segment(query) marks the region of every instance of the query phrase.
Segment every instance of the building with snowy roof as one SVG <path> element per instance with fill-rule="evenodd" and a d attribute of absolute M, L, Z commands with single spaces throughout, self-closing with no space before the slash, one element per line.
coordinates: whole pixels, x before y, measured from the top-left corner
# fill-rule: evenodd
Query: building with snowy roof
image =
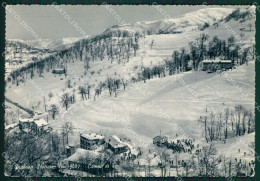
<path fill-rule="evenodd" d="M 69 157 L 63 160 L 59 163 L 59 167 L 65 170 L 79 170 L 84 171 L 97 175 L 102 175 L 105 173 L 107 173 L 113 169 L 112 163 L 107 160 L 109 159 L 102 159 L 102 154 L 96 151 L 88 150 L 80 148 L 78 148 L 74 154 L 73 154 Z"/>
<path fill-rule="evenodd" d="M 39 135 L 50 131 L 51 129 L 48 123 L 48 122 L 43 119 L 38 119 L 40 120 L 34 120 L 32 123 L 31 127 L 32 131 L 36 134 L 40 134 Z"/>
<path fill-rule="evenodd" d="M 105 139 L 105 147 L 106 149 L 110 149 L 114 154 L 117 154 L 125 152 L 128 150 L 128 146 L 115 135 L 111 136 L 110 136 Z"/>
<path fill-rule="evenodd" d="M 36 134 L 42 134 L 50 131 L 51 129 L 51 128 L 48 123 L 45 119 L 26 118 L 20 118 L 18 124 L 19 129 L 24 132 L 28 133 L 30 132 Z M 7 128 L 10 129 L 12 128 Z"/>
<path fill-rule="evenodd" d="M 90 133 L 86 134 L 81 134 L 80 137 L 80 147 L 84 149 L 93 149 L 91 148 L 95 145 L 99 145 L 104 143 L 105 136 L 104 136 L 100 134 L 93 133 Z"/>
<path fill-rule="evenodd" d="M 225 69 L 231 69 L 232 67 L 232 61 L 230 60 L 224 60 L 216 59 L 214 60 L 204 60 L 202 61 L 203 71 L 209 71 L 207 70 L 213 71 Z"/>
<path fill-rule="evenodd" d="M 52 72 L 54 74 L 65 74 L 66 73 L 66 69 L 64 68 L 55 68 L 57 69 L 53 69 Z"/>

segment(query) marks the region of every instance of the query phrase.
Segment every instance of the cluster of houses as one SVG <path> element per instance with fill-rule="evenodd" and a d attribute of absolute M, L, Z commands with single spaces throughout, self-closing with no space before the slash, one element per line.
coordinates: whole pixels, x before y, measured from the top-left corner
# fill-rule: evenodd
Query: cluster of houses
<path fill-rule="evenodd" d="M 80 146 L 82 149 L 93 150 L 97 149 L 98 144 L 99 145 L 103 145 L 105 149 L 109 150 L 112 154 L 118 154 L 126 152 L 130 150 L 131 152 L 131 145 L 123 141 L 118 137 L 116 135 L 105 137 L 104 135 L 93 133 L 90 133 L 86 134 L 81 134 L 80 137 Z"/>
<path fill-rule="evenodd" d="M 115 135 L 111 136 L 105 136 L 101 134 L 91 133 L 85 134 L 80 134 L 80 148 L 75 149 L 75 147 L 68 145 L 66 148 L 67 158 L 62 161 L 59 168 L 65 168 L 71 170 L 78 170 L 87 172 L 92 174 L 99 175 L 103 175 L 110 172 L 114 169 L 115 160 L 118 158 L 121 158 L 121 161 L 123 158 L 134 159 L 141 153 L 136 150 L 128 143 L 123 141 Z M 112 157 L 114 160 L 111 160 Z"/>
<path fill-rule="evenodd" d="M 12 124 L 7 126 L 5 126 L 5 131 L 7 131 L 11 130 L 15 128 L 19 128 L 19 130 L 26 133 L 30 133 L 40 135 L 50 132 L 52 129 L 46 120 L 42 118 L 41 119 L 35 118 L 19 118 L 19 122 L 17 123 Z"/>

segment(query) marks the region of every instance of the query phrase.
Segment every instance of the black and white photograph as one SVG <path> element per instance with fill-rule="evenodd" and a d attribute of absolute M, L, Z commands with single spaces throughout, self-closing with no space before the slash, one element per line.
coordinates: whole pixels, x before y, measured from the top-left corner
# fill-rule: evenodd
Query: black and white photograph
<path fill-rule="evenodd" d="M 100 5 L 59 5 L 55 3 L 47 5 L 14 5 L 2 4 L 5 8 L 5 58 L 4 147 L 4 175 L 8 177 L 21 177 L 29 179 L 33 177 L 70 177 L 83 181 L 85 177 L 124 177 L 129 181 L 133 177 L 175 177 L 180 181 L 184 181 L 186 177 L 224 177 L 232 181 L 232 177 L 254 177 L 256 161 L 255 144 L 255 64 L 258 57 L 255 50 L 256 16 L 256 5 L 245 5 L 241 6 L 229 5 L 224 6 L 203 4 L 196 6 L 159 5 L 155 2 L 150 5 L 112 5 L 105 2 Z"/>

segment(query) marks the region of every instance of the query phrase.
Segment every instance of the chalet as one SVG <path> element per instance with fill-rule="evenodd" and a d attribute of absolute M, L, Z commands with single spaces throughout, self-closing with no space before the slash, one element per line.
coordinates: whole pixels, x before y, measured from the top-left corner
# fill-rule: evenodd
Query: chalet
<path fill-rule="evenodd" d="M 117 154 L 125 152 L 128 150 L 128 146 L 115 135 L 111 136 L 110 136 L 105 139 L 105 147 L 106 149 L 110 149 L 114 154 Z"/>
<path fill-rule="evenodd" d="M 165 136 L 160 136 L 162 135 L 158 136 L 157 136 L 153 138 L 153 144 L 158 146 L 162 146 L 167 144 L 168 140 L 169 139 Z"/>
<path fill-rule="evenodd" d="M 99 145 L 104 143 L 104 138 L 106 138 L 102 135 L 97 134 L 93 133 L 88 133 L 90 134 L 81 134 L 80 137 L 80 146 L 81 148 L 90 150 L 95 145 Z"/>
<path fill-rule="evenodd" d="M 230 60 L 223 60 L 217 59 L 215 60 L 203 60 L 202 63 L 203 67 L 203 71 L 212 71 L 221 70 L 232 69 L 232 61 Z"/>
<path fill-rule="evenodd" d="M 61 162 L 60 161 L 59 167 L 61 168 L 65 168 L 71 170 L 77 170 L 84 171 L 97 175 L 103 175 L 113 170 L 113 166 L 111 162 L 102 160 L 100 158 L 100 153 L 99 153 L 95 151 L 78 148 L 75 153 Z"/>
<path fill-rule="evenodd" d="M 66 73 L 66 69 L 64 68 L 55 68 L 57 69 L 53 69 L 52 72 L 54 74 L 65 74 Z"/>
<path fill-rule="evenodd" d="M 44 119 L 41 119 L 33 121 L 31 127 L 32 131 L 36 134 L 40 134 L 39 135 L 50 131 L 51 129 L 48 123 L 48 121 L 47 123 Z"/>

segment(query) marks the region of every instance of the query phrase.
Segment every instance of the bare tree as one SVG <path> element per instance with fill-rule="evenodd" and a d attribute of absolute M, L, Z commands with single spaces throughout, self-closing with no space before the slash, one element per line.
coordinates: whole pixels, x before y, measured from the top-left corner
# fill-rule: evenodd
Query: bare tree
<path fill-rule="evenodd" d="M 195 163 L 194 158 L 196 156 L 192 155 L 191 159 L 184 161 L 183 159 L 182 165 L 185 171 L 185 176 L 187 177 L 189 175 L 189 171 L 194 167 L 195 167 Z"/>
<path fill-rule="evenodd" d="M 225 139 L 227 139 L 228 135 L 228 124 L 229 114 L 229 110 L 227 107 L 225 110 Z"/>
<path fill-rule="evenodd" d="M 66 121 L 62 126 L 62 135 L 66 138 L 66 142 L 68 145 L 68 140 L 69 136 L 67 135 L 71 134 L 74 135 L 74 124 L 73 126 L 72 122 Z"/>
<path fill-rule="evenodd" d="M 241 105 L 237 105 L 239 106 L 235 106 L 235 111 L 237 116 L 236 131 L 236 135 L 239 136 L 241 135 L 240 123 L 241 119 L 241 114 L 244 109 L 245 108 Z"/>
<path fill-rule="evenodd" d="M 79 86 L 78 88 L 80 95 L 81 93 L 82 99 L 83 101 L 85 96 L 86 99 L 86 97 L 87 91 L 85 87 L 83 86 Z M 89 94 L 89 93 L 88 92 L 88 94 Z"/>
<path fill-rule="evenodd" d="M 48 111 L 50 112 L 53 119 L 55 119 L 55 117 L 59 112 L 59 108 L 54 104 L 52 104 L 51 107 L 52 108 Z"/>
<path fill-rule="evenodd" d="M 126 80 L 122 78 L 121 82 L 122 82 L 124 89 L 124 91 L 127 85 L 127 80 Z"/>
<path fill-rule="evenodd" d="M 165 147 L 159 147 L 155 146 L 156 153 L 158 154 L 160 160 L 160 164 L 161 172 L 162 176 L 166 176 L 166 165 L 169 159 L 170 155 L 168 151 Z"/>
<path fill-rule="evenodd" d="M 70 100 L 71 100 L 69 95 L 70 94 L 67 93 L 63 94 L 61 98 L 62 100 L 61 101 L 63 105 L 66 109 L 67 110 L 70 103 L 71 103 Z"/>
<path fill-rule="evenodd" d="M 44 97 L 43 95 L 43 100 L 45 112 L 47 112 L 47 108 L 45 95 Z"/>
<path fill-rule="evenodd" d="M 250 29 L 251 32 L 252 30 L 252 24 L 250 22 L 248 25 Z"/>
<path fill-rule="evenodd" d="M 88 99 L 90 99 L 90 92 L 91 86 L 89 85 L 87 85 L 87 89 Z"/>
<path fill-rule="evenodd" d="M 49 100 L 53 97 L 53 93 L 51 92 L 48 94 Z"/>
<path fill-rule="evenodd" d="M 70 88 L 72 87 L 71 82 L 71 80 L 69 78 L 66 82 L 67 87 Z"/>
<path fill-rule="evenodd" d="M 211 142 L 210 146 L 204 146 L 202 150 L 202 164 L 204 165 L 205 171 L 205 175 L 208 176 L 213 176 L 215 175 L 217 170 L 217 166 L 220 162 L 220 158 L 218 157 L 214 157 L 217 155 L 217 151 L 213 144 Z"/>
<path fill-rule="evenodd" d="M 108 84 L 106 84 L 109 90 L 109 91 L 111 97 L 112 93 L 114 85 L 114 80 L 113 82 L 112 78 L 107 78 L 106 83 Z"/>

